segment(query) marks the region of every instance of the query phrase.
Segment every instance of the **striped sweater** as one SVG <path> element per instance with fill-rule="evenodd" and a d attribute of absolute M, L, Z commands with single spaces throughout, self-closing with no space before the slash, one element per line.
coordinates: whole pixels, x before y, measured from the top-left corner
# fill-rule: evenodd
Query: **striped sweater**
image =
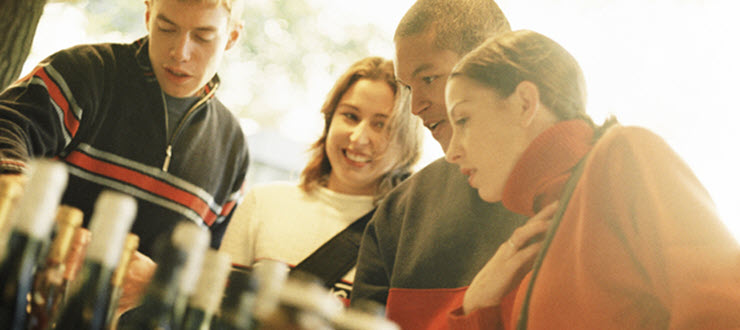
<path fill-rule="evenodd" d="M 476 190 L 470 187 L 465 177 L 456 165 L 450 164 L 441 158 L 430 164 L 407 179 L 387 195 L 366 227 L 360 249 L 352 296 L 352 304 L 360 300 L 372 300 L 386 305 L 386 316 L 404 329 L 445 329 L 448 314 L 461 303 L 465 290 L 477 273 L 493 255 L 500 244 L 506 241 L 514 230 L 522 224 L 526 218 L 508 211 L 499 203 L 487 203 L 481 200 Z"/>
<path fill-rule="evenodd" d="M 248 163 L 248 154 L 246 140 L 236 118 L 213 94 L 219 83 L 217 75 L 204 87 L 194 110 L 183 119 L 183 125 L 168 139 L 165 127 L 165 112 L 161 91 L 152 70 L 148 55 L 148 38 L 144 37 L 131 44 L 105 44 L 83 45 L 60 51 L 41 62 L 33 71 L 0 94 L 0 169 L 5 173 L 22 172 L 28 159 L 34 157 L 58 158 L 69 165 L 70 178 L 62 203 L 82 208 L 87 225 L 95 199 L 101 190 L 112 189 L 130 194 L 138 200 L 138 213 L 132 229 L 141 239 L 140 252 L 151 256 L 154 241 L 161 235 L 170 231 L 179 220 L 187 219 L 211 230 L 213 248 L 218 246 L 234 209 L 240 199 Z"/>

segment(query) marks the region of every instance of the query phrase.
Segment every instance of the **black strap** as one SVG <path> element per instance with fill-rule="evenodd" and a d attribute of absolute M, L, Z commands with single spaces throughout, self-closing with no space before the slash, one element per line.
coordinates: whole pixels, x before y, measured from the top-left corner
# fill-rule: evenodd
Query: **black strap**
<path fill-rule="evenodd" d="M 552 218 L 552 224 L 547 233 L 543 242 L 543 246 L 537 258 L 533 267 L 531 279 L 528 286 L 526 294 L 519 317 L 516 330 L 525 330 L 527 327 L 529 307 L 534 284 L 547 252 L 552 242 L 571 197 L 574 190 L 583 171 L 585 160 L 588 154 L 579 161 L 565 185 L 563 191 L 558 208 Z"/>
<path fill-rule="evenodd" d="M 299 271 L 308 273 L 318 277 L 326 287 L 331 287 L 355 266 L 359 250 L 360 243 L 364 229 L 367 223 L 374 214 L 375 208 L 357 220 L 356 220 L 349 226 L 326 242 L 313 253 L 292 269 L 291 273 Z"/>

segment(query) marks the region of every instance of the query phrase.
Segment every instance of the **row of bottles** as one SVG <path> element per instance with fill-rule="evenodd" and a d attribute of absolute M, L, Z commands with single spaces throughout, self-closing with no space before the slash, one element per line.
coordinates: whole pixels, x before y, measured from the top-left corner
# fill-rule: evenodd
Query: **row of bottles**
<path fill-rule="evenodd" d="M 98 197 L 87 229 L 81 227 L 84 216 L 79 209 L 59 204 L 67 181 L 66 166 L 57 161 L 40 160 L 32 163 L 27 182 L 0 180 L 0 304 L 0 323 L 3 329 L 22 330 L 71 329 L 159 329 L 206 330 L 335 329 L 340 330 L 399 329 L 396 325 L 384 318 L 383 313 L 364 308 L 347 308 L 315 279 L 304 274 L 289 274 L 288 265 L 275 261 L 263 261 L 250 270 L 232 267 L 229 255 L 209 248 L 210 236 L 208 231 L 189 221 L 180 222 L 169 235 L 157 240 L 153 258 L 158 264 L 139 306 L 119 315 L 119 300 L 122 296 L 126 272 L 139 243 L 138 237 L 130 232 L 136 212 L 136 202 L 131 196 L 106 190 Z"/>
<path fill-rule="evenodd" d="M 66 166 L 60 162 L 48 160 L 39 160 L 32 163 L 27 182 L 3 179 L 0 197 L 0 221 L 4 230 L 0 253 L 0 323 L 7 329 L 19 330 L 32 329 L 102 329 L 105 324 L 109 302 L 103 299 L 110 297 L 112 271 L 118 266 L 124 239 L 130 230 L 136 211 L 136 202 L 131 196 L 106 190 L 97 199 L 88 229 L 81 228 L 84 216 L 79 209 L 59 204 L 68 178 Z"/>

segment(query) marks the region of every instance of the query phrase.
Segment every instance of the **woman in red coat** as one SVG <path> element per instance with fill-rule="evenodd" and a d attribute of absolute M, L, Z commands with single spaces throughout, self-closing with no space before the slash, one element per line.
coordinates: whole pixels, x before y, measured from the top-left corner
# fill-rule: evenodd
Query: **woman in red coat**
<path fill-rule="evenodd" d="M 564 329 L 725 329 L 740 327 L 740 248 L 720 219 L 708 194 L 689 168 L 661 138 L 643 128 L 619 126 L 610 119 L 602 126 L 596 126 L 585 112 L 585 86 L 580 67 L 568 52 L 549 38 L 531 31 L 514 31 L 491 39 L 465 57 L 455 68 L 448 81 L 446 92 L 448 115 L 453 126 L 453 137 L 446 154 L 447 160 L 457 164 L 483 199 L 491 202 L 500 201 L 512 211 L 531 216 L 546 207 L 559 207 L 563 213 L 559 220 L 531 222 L 517 230 L 474 279 L 460 307 L 449 316 L 451 326 L 461 328 L 497 328 Z M 566 185 L 580 163 L 571 195 L 564 193 Z M 540 260 L 530 267 L 538 252 Z"/>

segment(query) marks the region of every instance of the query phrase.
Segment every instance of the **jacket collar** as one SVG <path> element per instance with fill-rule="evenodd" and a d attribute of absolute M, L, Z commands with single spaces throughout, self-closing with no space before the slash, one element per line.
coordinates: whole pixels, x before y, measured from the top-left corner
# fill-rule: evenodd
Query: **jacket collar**
<path fill-rule="evenodd" d="M 543 132 L 535 138 L 522 155 L 512 171 L 505 185 L 502 198 L 503 205 L 511 211 L 528 216 L 533 216 L 542 208 L 559 199 L 562 190 L 574 167 L 588 152 L 592 148 L 593 130 L 590 125 L 581 120 L 570 120 L 557 123 Z"/>

